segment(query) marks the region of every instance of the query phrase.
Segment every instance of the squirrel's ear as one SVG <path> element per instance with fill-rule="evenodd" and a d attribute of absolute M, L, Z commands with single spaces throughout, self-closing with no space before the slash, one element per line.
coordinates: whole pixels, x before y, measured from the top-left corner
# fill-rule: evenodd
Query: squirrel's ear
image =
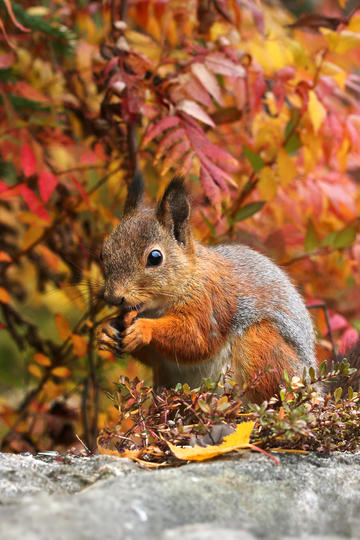
<path fill-rule="evenodd" d="M 133 178 L 129 186 L 124 208 L 123 216 L 125 216 L 131 212 L 136 209 L 137 206 L 142 202 L 145 186 L 142 174 L 140 170 L 136 170 L 134 174 Z"/>
<path fill-rule="evenodd" d="M 187 192 L 184 185 L 184 179 L 181 177 L 174 177 L 167 187 L 163 196 L 158 206 L 156 214 L 158 220 L 162 225 L 166 227 L 179 243 L 186 244 L 186 240 L 189 230 L 190 204 Z"/>

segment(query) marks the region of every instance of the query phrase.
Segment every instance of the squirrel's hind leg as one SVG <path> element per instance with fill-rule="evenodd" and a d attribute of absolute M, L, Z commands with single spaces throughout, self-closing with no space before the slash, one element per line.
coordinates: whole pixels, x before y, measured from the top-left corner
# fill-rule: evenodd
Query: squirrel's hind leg
<path fill-rule="evenodd" d="M 245 394 L 246 400 L 259 403 L 270 398 L 279 392 L 279 388 L 283 380 L 284 370 L 288 372 L 290 378 L 295 375 L 301 375 L 304 366 L 303 362 L 299 359 L 291 345 L 286 342 L 277 329 L 270 321 L 262 321 L 252 325 L 242 335 L 234 339 L 232 365 L 234 372 L 235 381 L 242 385 L 248 385 L 249 389 Z"/>

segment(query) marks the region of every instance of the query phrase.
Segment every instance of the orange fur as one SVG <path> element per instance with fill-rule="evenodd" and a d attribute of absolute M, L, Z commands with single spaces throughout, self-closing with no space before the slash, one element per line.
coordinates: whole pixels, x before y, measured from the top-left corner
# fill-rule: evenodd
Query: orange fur
<path fill-rule="evenodd" d="M 233 366 L 235 374 L 235 380 L 242 384 L 247 384 L 260 370 L 260 377 L 254 389 L 250 388 L 246 395 L 247 399 L 251 401 L 260 401 L 264 399 L 268 399 L 277 392 L 283 377 L 284 369 L 288 372 L 290 377 L 296 374 L 299 363 L 299 359 L 290 345 L 286 343 L 275 327 L 268 321 L 263 321 L 253 325 L 240 337 L 235 340 L 233 346 Z M 265 372 L 266 367 L 269 371 Z"/>

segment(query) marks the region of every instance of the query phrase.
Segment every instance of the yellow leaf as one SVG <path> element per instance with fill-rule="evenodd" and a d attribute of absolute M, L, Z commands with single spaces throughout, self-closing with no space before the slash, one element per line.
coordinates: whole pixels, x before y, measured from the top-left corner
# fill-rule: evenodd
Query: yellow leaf
<path fill-rule="evenodd" d="M 340 54 L 343 54 L 352 50 L 360 46 L 360 35 L 358 31 L 342 30 L 341 32 L 337 32 L 324 28 L 320 28 L 321 31 L 325 37 L 328 43 L 330 51 Z"/>
<path fill-rule="evenodd" d="M 23 236 L 22 243 L 22 250 L 26 249 L 39 239 L 42 235 L 44 231 L 44 228 L 40 226 L 36 225 L 35 225 L 28 228 Z"/>
<path fill-rule="evenodd" d="M 70 371 L 67 367 L 61 366 L 60 366 L 51 370 L 51 373 L 56 376 L 61 378 L 65 378 L 69 376 L 71 372 Z"/>
<path fill-rule="evenodd" d="M 10 298 L 9 294 L 4 288 L 0 287 L 0 303 L 8 303 L 10 302 Z"/>
<path fill-rule="evenodd" d="M 277 168 L 280 181 L 281 185 L 286 187 L 296 177 L 297 173 L 297 168 L 293 158 L 288 155 L 285 149 L 281 148 L 278 153 L 277 164 Z"/>
<path fill-rule="evenodd" d="M 158 41 L 162 41 L 161 40 L 162 35 L 161 28 L 157 19 L 154 15 L 151 15 L 148 19 L 147 25 L 147 29 L 148 33 Z"/>
<path fill-rule="evenodd" d="M 318 132 L 326 116 L 326 109 L 319 100 L 316 94 L 313 90 L 309 90 L 309 97 L 308 110 L 311 122 L 315 133 L 319 133 Z"/>
<path fill-rule="evenodd" d="M 84 298 L 84 294 L 79 287 L 73 286 L 65 286 L 67 287 L 63 287 L 62 292 L 71 302 L 71 303 L 79 309 L 84 312 L 86 311 L 86 304 Z"/>
<path fill-rule="evenodd" d="M 28 367 L 28 371 L 34 376 L 38 378 L 41 378 L 42 376 L 42 372 L 39 366 L 35 364 L 30 364 Z"/>
<path fill-rule="evenodd" d="M 351 19 L 349 25 L 348 23 L 347 30 L 348 30 L 352 32 L 360 32 L 360 15 L 356 15 L 356 13 Z"/>
<path fill-rule="evenodd" d="M 265 200 L 269 201 L 273 200 L 276 196 L 277 192 L 277 183 L 274 170 L 270 166 L 266 166 L 261 169 L 259 174 L 258 189 L 260 197 Z"/>
<path fill-rule="evenodd" d="M 348 138 L 344 138 L 342 142 L 341 146 L 338 152 L 337 153 L 337 157 L 339 165 L 340 170 L 344 173 L 347 169 L 349 153 L 351 149 L 351 146 L 349 141 Z"/>
<path fill-rule="evenodd" d="M 82 357 L 87 353 L 88 346 L 87 343 L 83 337 L 77 334 L 73 334 L 71 338 L 72 343 L 75 356 Z"/>
<path fill-rule="evenodd" d="M 34 355 L 34 359 L 37 364 L 39 364 L 43 366 L 50 366 L 51 364 L 51 360 L 45 355 L 41 353 L 37 353 L 35 354 Z"/>
<path fill-rule="evenodd" d="M 71 329 L 68 320 L 61 314 L 59 313 L 55 315 L 55 324 L 60 337 L 64 341 L 66 341 L 71 335 Z"/>
<path fill-rule="evenodd" d="M 197 446 L 186 448 L 178 447 L 167 441 L 167 443 L 172 453 L 179 459 L 184 460 L 201 461 L 213 458 L 219 455 L 243 448 L 249 448 L 250 442 L 250 435 L 254 426 L 254 422 L 250 421 L 248 422 L 244 422 L 238 425 L 236 430 L 228 436 L 224 437 L 223 442 L 219 445 L 211 445 L 204 447 Z"/>

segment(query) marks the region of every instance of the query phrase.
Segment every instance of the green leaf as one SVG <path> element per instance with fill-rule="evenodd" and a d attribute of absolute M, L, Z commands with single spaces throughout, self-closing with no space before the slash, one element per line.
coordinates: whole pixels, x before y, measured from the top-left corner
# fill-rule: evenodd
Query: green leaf
<path fill-rule="evenodd" d="M 243 146 L 243 152 L 244 154 L 251 164 L 255 172 L 259 172 L 263 167 L 265 163 L 263 159 L 260 156 L 260 155 L 249 148 L 245 146 Z"/>
<path fill-rule="evenodd" d="M 198 402 L 198 404 L 201 410 L 207 414 L 211 413 L 210 412 L 210 408 L 206 401 L 199 399 Z"/>
<path fill-rule="evenodd" d="M 348 398 L 349 400 L 353 399 L 354 395 L 354 391 L 352 387 L 350 386 L 349 385 L 348 392 Z"/>
<path fill-rule="evenodd" d="M 341 387 L 339 387 L 335 390 L 334 395 L 334 400 L 336 404 L 340 399 L 342 394 L 342 390 L 343 391 Z"/>
<path fill-rule="evenodd" d="M 319 239 L 317 234 L 313 223 L 311 219 L 309 219 L 308 222 L 305 237 L 304 243 L 306 251 L 309 252 L 313 251 L 319 244 Z"/>
<path fill-rule="evenodd" d="M 1 68 L 0 71 L 0 82 L 12 82 L 16 80 L 16 78 L 13 70 L 10 66 L 9 68 Z"/>
<path fill-rule="evenodd" d="M 236 222 L 244 220 L 258 212 L 262 209 L 266 202 L 264 201 L 257 201 L 245 205 L 238 211 L 234 219 L 235 223 Z"/>
<path fill-rule="evenodd" d="M 351 246 L 354 242 L 356 237 L 356 232 L 355 228 L 350 228 L 337 232 L 334 241 L 334 247 L 339 249 Z"/>
<path fill-rule="evenodd" d="M 302 147 L 302 143 L 300 139 L 298 133 L 294 132 L 286 143 L 284 147 L 287 153 L 291 154 L 295 153 L 298 149 Z"/>
<path fill-rule="evenodd" d="M 320 364 L 319 368 L 319 372 L 321 376 L 325 376 L 327 373 L 327 361 L 325 360 Z"/>
<path fill-rule="evenodd" d="M 337 249 L 339 249 L 351 246 L 354 242 L 356 237 L 356 229 L 352 227 L 353 228 L 348 228 L 337 232 L 333 232 L 329 234 L 325 237 L 321 243 L 322 246 L 331 246 Z"/>
<path fill-rule="evenodd" d="M 50 112 L 50 107 L 43 104 L 43 103 L 36 101 L 14 94 L 7 94 L 7 96 L 10 100 L 11 103 L 16 110 L 21 112 L 21 109 L 36 110 L 47 112 Z M 0 104 L 3 104 L 3 100 L 0 95 Z"/>
<path fill-rule="evenodd" d="M 309 375 L 312 383 L 313 382 L 314 382 L 316 377 L 315 375 L 315 371 L 313 367 L 310 367 L 309 370 Z"/>

